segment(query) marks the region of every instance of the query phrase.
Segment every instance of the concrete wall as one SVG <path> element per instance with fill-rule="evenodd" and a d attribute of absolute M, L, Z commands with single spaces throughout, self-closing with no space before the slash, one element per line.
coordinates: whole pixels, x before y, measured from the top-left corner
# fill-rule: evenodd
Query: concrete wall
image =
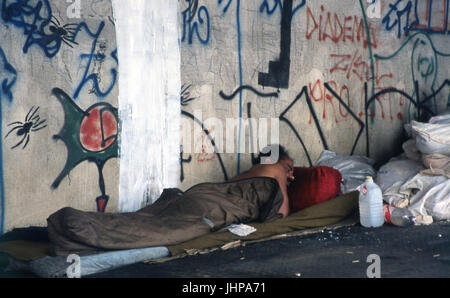
<path fill-rule="evenodd" d="M 182 79 L 184 98 L 188 99 L 182 107 L 184 119 L 200 110 L 204 122 L 210 118 L 261 118 L 279 118 L 280 141 L 294 157 L 296 166 L 308 166 L 314 163 L 324 148 L 343 154 L 369 155 L 379 161 L 390 157 L 401 149 L 402 124 L 418 117 L 414 101 L 426 101 L 430 111 L 435 113 L 445 110 L 449 104 L 449 86 L 445 83 L 449 76 L 449 0 L 394 1 L 338 0 L 328 1 L 296 0 L 292 1 L 276 0 L 241 1 L 237 0 L 201 1 L 180 1 L 180 24 L 182 48 Z M 204 141 L 203 152 L 183 153 L 182 166 L 184 175 L 180 179 L 182 189 L 207 179 L 219 181 L 248 169 L 252 164 L 246 139 L 246 154 L 208 153 L 209 139 L 205 134 L 196 138 Z M 212 136 L 217 129 L 208 123 L 204 126 Z M 368 112 L 365 111 L 365 100 L 370 101 Z M 244 143 L 238 144 L 242 150 Z"/>
<path fill-rule="evenodd" d="M 97 211 L 96 197 L 108 198 L 107 210 L 117 209 L 118 195 L 118 181 L 117 136 L 118 126 L 117 109 L 118 103 L 117 90 L 118 68 L 115 31 L 110 0 L 92 1 L 1 0 L 0 39 L 0 62 L 1 136 L 2 160 L 0 164 L 1 198 L 1 222 L 0 233 L 16 227 L 35 225 L 44 225 L 49 214 L 65 206 L 92 211 Z"/>
<path fill-rule="evenodd" d="M 248 143 L 250 130 L 240 131 L 245 140 L 233 139 L 234 153 L 227 152 L 225 136 L 220 143 L 220 134 L 226 136 L 226 119 L 236 120 L 237 126 L 245 127 L 247 118 L 254 119 L 251 132 L 254 136 L 263 123 L 258 119 L 268 119 L 268 130 L 278 125 L 270 119 L 279 120 L 279 140 L 294 158 L 296 166 L 310 166 L 325 148 L 343 154 L 367 155 L 381 161 L 398 152 L 402 141 L 402 125 L 408 121 L 443 111 L 449 107 L 449 0 L 328 0 L 250 0 L 193 1 L 178 1 L 178 34 L 181 58 L 181 89 L 164 92 L 157 101 L 164 101 L 167 94 L 180 94 L 182 152 L 173 153 L 180 162 L 175 171 L 180 189 L 185 189 L 199 182 L 225 180 L 249 168 L 253 164 Z M 110 196 L 105 212 L 120 211 L 118 190 L 121 183 L 119 168 L 116 108 L 119 104 L 116 34 L 110 1 L 86 1 L 8 0 L 1 1 L 0 44 L 0 87 L 2 135 L 0 170 L 1 190 L 1 233 L 18 226 L 44 225 L 47 216 L 61 207 L 68 206 L 91 211 L 97 210 L 96 198 Z M 102 120 L 87 117 L 95 104 L 100 104 L 104 113 Z M 161 48 L 149 42 L 142 51 L 161 54 Z M 98 141 L 100 121 L 108 124 L 104 133 L 105 142 Z M 147 134 L 143 147 L 160 148 L 161 144 L 153 143 Z M 153 33 L 164 35 L 164 27 L 177 26 L 172 20 Z M 156 4 L 148 13 L 154 15 L 161 6 Z M 25 128 L 17 127 L 29 121 L 35 126 Z M 163 186 L 161 178 L 156 177 L 157 190 Z M 149 83 L 143 76 L 139 87 Z M 170 124 L 171 115 L 161 120 Z M 30 31 L 30 24 L 37 24 L 35 31 Z M 426 102 L 417 110 L 417 101 Z M 155 91 L 148 87 L 148 94 L 155 95 Z M 255 143 L 254 150 L 260 149 L 261 143 Z M 160 155 L 154 161 L 165 160 Z M 143 172 L 144 165 L 135 169 Z M 269 143 L 272 134 L 266 133 Z"/>

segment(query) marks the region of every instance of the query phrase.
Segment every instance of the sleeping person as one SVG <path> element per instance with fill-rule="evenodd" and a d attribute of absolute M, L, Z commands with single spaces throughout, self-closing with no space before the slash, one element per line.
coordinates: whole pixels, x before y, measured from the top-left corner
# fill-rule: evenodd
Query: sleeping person
<path fill-rule="evenodd" d="M 232 224 L 247 223 L 253 221 L 265 222 L 274 220 L 281 217 L 286 217 L 289 213 L 289 202 L 287 190 L 287 186 L 293 179 L 293 162 L 283 147 L 278 145 L 271 145 L 270 150 L 264 149 L 258 158 L 259 162 L 247 171 L 225 182 L 209 182 L 196 184 L 184 192 L 175 188 L 164 190 L 158 200 L 152 204 L 134 212 L 120 213 L 104 213 L 83 211 L 68 207 L 63 208 L 50 215 L 47 220 L 49 237 L 52 245 L 52 254 L 57 255 L 67 255 L 73 253 L 82 254 L 89 254 L 104 250 L 127 249 L 177 244 L 223 228 Z"/>

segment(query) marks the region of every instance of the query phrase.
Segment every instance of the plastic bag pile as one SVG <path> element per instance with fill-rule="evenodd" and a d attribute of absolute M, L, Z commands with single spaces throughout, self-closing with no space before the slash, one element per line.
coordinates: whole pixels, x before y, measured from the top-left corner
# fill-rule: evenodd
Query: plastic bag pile
<path fill-rule="evenodd" d="M 404 127 L 410 139 L 403 144 L 403 154 L 392 159 L 380 168 L 378 172 L 373 168 L 374 163 L 372 159 L 362 156 L 347 156 L 339 155 L 331 151 L 324 150 L 315 165 L 332 167 L 340 171 L 342 176 L 341 190 L 344 194 L 355 190 L 360 185 L 364 183 L 366 176 L 372 176 L 383 192 L 383 200 L 391 206 L 409 209 L 415 217 L 417 224 L 430 224 L 434 221 L 450 220 L 450 111 L 442 115 L 433 117 L 426 123 L 414 121 Z"/>
<path fill-rule="evenodd" d="M 446 114 L 433 117 L 426 123 L 414 121 L 405 125 L 405 129 L 410 139 L 402 145 L 404 153 L 398 157 L 392 159 L 378 170 L 376 181 L 383 193 L 383 198 L 385 202 L 395 207 L 408 208 L 418 219 L 418 224 L 429 224 L 436 220 L 450 220 L 450 111 Z"/>

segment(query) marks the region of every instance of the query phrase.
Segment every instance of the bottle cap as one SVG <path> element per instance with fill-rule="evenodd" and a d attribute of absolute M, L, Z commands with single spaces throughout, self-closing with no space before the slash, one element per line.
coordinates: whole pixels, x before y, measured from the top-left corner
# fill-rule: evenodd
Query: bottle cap
<path fill-rule="evenodd" d="M 366 176 L 366 179 L 373 179 L 372 176 Z"/>

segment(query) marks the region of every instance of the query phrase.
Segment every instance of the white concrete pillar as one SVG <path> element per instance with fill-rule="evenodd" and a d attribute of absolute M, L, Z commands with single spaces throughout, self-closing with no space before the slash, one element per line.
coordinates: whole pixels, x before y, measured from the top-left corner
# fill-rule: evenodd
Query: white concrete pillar
<path fill-rule="evenodd" d="M 177 187 L 179 178 L 180 118 L 180 92 L 181 88 L 180 55 L 178 24 L 178 0 L 112 0 L 113 6 L 117 38 L 119 67 L 119 94 L 120 142 L 120 166 L 119 211 L 124 212 L 134 211 L 156 200 L 165 187 Z"/>

